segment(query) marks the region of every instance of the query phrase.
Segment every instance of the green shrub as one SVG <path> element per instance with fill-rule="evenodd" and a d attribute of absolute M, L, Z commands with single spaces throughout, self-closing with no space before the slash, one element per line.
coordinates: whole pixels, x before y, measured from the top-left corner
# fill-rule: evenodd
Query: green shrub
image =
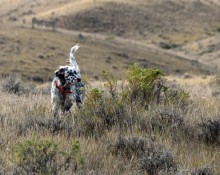
<path fill-rule="evenodd" d="M 140 100 L 146 104 L 148 104 L 156 100 L 156 101 L 158 104 L 160 100 L 160 96 L 164 86 L 164 80 L 161 78 L 166 74 L 160 70 L 161 69 L 153 68 L 148 69 L 142 68 L 137 64 L 133 64 L 135 65 L 130 66 L 127 72 L 127 76 L 126 77 L 129 84 L 129 89 L 131 97 L 131 100 L 135 100 L 139 99 Z"/>
<path fill-rule="evenodd" d="M 183 89 L 169 86 L 164 77 L 165 73 L 159 69 L 155 68 L 150 68 L 148 69 L 142 68 L 136 64 L 130 66 L 127 73 L 127 80 L 129 84 L 128 89 L 130 90 L 123 95 L 129 97 L 130 95 L 130 100 L 133 101 L 138 101 L 143 105 L 147 106 L 150 104 L 154 104 L 156 101 L 156 104 L 163 103 L 161 104 L 174 105 L 178 105 L 182 107 L 187 105 L 190 97 L 189 93 Z"/>
<path fill-rule="evenodd" d="M 34 140 L 28 140 L 21 142 L 19 142 L 15 149 L 15 162 L 18 168 L 17 169 L 17 173 L 22 174 L 51 174 L 55 175 L 66 171 L 70 171 L 74 172 L 78 170 L 79 169 L 79 165 L 83 163 L 82 158 L 80 151 L 80 146 L 78 141 L 74 142 L 72 146 L 72 149 L 68 152 L 63 152 L 58 149 L 58 145 L 52 141 L 48 140 L 38 140 L 32 139 Z"/>

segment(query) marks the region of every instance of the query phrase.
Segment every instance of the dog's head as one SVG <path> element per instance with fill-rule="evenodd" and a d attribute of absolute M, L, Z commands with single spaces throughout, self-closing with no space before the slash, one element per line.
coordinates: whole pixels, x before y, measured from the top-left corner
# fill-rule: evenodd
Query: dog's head
<path fill-rule="evenodd" d="M 70 84 L 74 85 L 79 82 L 81 81 L 80 73 L 79 75 L 76 70 L 72 69 L 74 68 L 70 66 L 60 66 L 60 68 L 59 69 L 55 71 L 55 75 L 58 79 L 59 78 L 60 81 L 62 85 L 72 85 Z"/>

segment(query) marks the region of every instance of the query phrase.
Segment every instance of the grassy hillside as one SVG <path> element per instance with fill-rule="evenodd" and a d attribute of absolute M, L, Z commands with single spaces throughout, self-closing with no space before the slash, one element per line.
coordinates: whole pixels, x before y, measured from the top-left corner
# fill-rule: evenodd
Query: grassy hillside
<path fill-rule="evenodd" d="M 0 174 L 81 174 L 126 175 L 137 174 L 150 175 L 163 174 L 215 175 L 220 174 L 219 162 L 220 128 L 219 108 L 220 88 L 219 68 L 220 2 L 216 0 L 95 0 L 0 0 L 0 105 Z M 83 107 L 78 109 L 74 106 L 71 112 L 54 117 L 51 112 L 50 93 L 51 81 L 58 66 L 67 64 L 70 48 L 77 43 L 81 46 L 75 55 L 83 76 L 87 77 L 86 90 L 86 95 Z M 53 31 L 45 26 L 37 26 L 31 29 L 31 21 L 33 17 L 46 20 L 57 20 L 57 29 Z M 104 76 L 99 75 L 104 70 L 111 70 L 105 72 Z M 130 67 L 137 62 L 141 67 L 136 66 Z"/>
<path fill-rule="evenodd" d="M 162 68 L 167 73 L 176 73 L 181 74 L 185 72 L 200 74 L 207 74 L 211 72 L 210 68 L 194 61 L 193 62 L 171 53 L 161 52 L 146 45 L 115 37 L 111 37 L 99 35 L 92 35 L 87 33 L 64 31 L 66 30 L 58 30 L 54 32 L 47 30 L 23 28 L 14 26 L 15 27 L 10 27 L 0 31 L 1 41 L 0 47 L 1 49 L 1 62 L 2 68 L 0 71 L 2 75 L 6 75 L 12 73 L 12 72 L 21 74 L 24 79 L 43 81 L 51 80 L 53 73 L 59 65 L 64 65 L 68 62 L 70 48 L 78 42 L 81 46 L 81 47 L 76 56 L 83 74 L 89 78 L 96 78 L 100 75 L 101 71 L 105 69 L 113 71 L 118 78 L 124 73 L 128 66 L 134 63 L 138 63 L 145 67 L 155 67 Z"/>
<path fill-rule="evenodd" d="M 36 1 L 22 0 L 9 0 L 11 1 L 2 0 L 0 9 L 1 23 L 7 26 L 9 23 L 14 25 L 31 27 L 31 17 L 36 17 L 40 19 L 56 19 L 58 27 L 70 30 L 78 31 L 79 33 L 86 32 L 92 35 L 94 40 L 102 40 L 106 45 L 115 43 L 111 40 L 117 37 L 128 40 L 115 44 L 126 45 L 124 42 L 135 42 L 137 46 L 144 44 L 147 47 L 146 52 L 153 52 L 155 57 L 155 50 L 161 55 L 168 55 L 172 57 L 179 57 L 204 63 L 213 67 L 211 70 L 218 70 L 218 55 L 219 57 L 218 40 L 220 23 L 219 16 L 220 6 L 218 1 L 212 0 L 201 0 L 197 1 L 185 0 L 178 1 L 170 0 L 163 1 L 159 0 L 154 1 L 150 0 L 127 1 L 123 0 L 118 1 L 112 0 L 98 0 L 94 1 L 84 0 L 78 0 L 74 1 L 66 0 L 45 1 L 41 0 Z M 161 63 L 161 58 L 158 62 L 164 65 L 162 68 L 169 72 L 175 72 L 169 68 L 165 57 L 165 63 Z M 146 64 L 151 65 L 157 65 L 158 58 Z M 62 35 L 57 34 L 53 37 L 59 40 L 63 40 Z M 145 59 L 140 53 L 141 58 L 133 58 L 134 54 L 130 56 L 134 60 Z M 143 46 L 135 48 L 137 52 L 142 52 Z M 71 46 L 67 47 L 65 52 L 68 56 L 68 50 Z M 40 37 L 44 31 L 38 30 Z M 186 65 L 186 70 L 191 72 L 191 68 L 189 70 Z M 126 50 L 126 55 L 131 54 Z M 123 69 L 121 64 L 116 63 Z M 127 44 L 128 50 L 131 46 Z M 107 56 L 113 58 L 112 54 Z M 124 54 L 120 50 L 120 55 Z M 178 64 L 173 67 L 179 67 Z M 97 38 L 96 35 L 102 36 Z M 87 50 L 82 51 L 87 53 Z M 113 55 L 118 60 L 117 56 Z M 184 64 L 180 67 L 185 67 Z M 203 66 L 196 66 L 198 68 Z M 43 29 L 41 26 L 39 29 Z M 193 67 L 192 72 L 194 72 Z"/>
<path fill-rule="evenodd" d="M 141 3 L 137 1 L 137 4 L 125 3 L 112 3 L 106 2 L 99 6 L 95 6 L 77 13 L 73 13 L 73 15 L 67 15 L 59 20 L 60 25 L 64 28 L 76 30 L 81 30 L 89 32 L 102 33 L 107 33 L 127 37 L 144 41 L 145 40 L 152 40 L 152 42 L 156 42 L 155 37 L 160 37 L 158 42 L 163 39 L 169 41 L 169 40 L 177 43 L 175 44 L 183 44 L 203 37 L 209 33 L 213 33 L 220 25 L 220 21 L 218 17 L 220 15 L 218 7 L 205 4 L 199 1 L 173 1 L 158 1 Z"/>
<path fill-rule="evenodd" d="M 174 1 L 171 0 L 167 1 L 153 1 L 137 2 L 136 4 L 119 2 L 96 3 L 100 5 L 91 7 L 76 13 L 64 15 L 58 18 L 58 26 L 71 30 L 76 30 L 113 35 L 129 38 L 159 48 L 171 50 L 182 55 L 187 56 L 191 59 L 200 61 L 207 64 L 218 65 L 218 60 L 216 60 L 219 56 L 218 39 L 219 35 L 220 19 L 219 21 L 220 12 L 220 5 L 210 1 Z M 207 60 L 208 56 L 212 61 Z M 197 45 L 197 48 L 192 46 Z"/>
<path fill-rule="evenodd" d="M 166 82 L 159 80 L 162 84 L 172 88 L 178 95 L 173 94 L 169 97 L 171 101 L 167 105 L 161 95 L 159 104 L 153 100 L 157 92 L 157 88 L 149 94 L 150 99 L 143 99 L 141 94 L 131 101 L 129 99 L 133 88 L 132 83 L 122 87 L 119 81 L 115 90 L 115 84 L 112 86 L 118 98 L 114 98 L 110 93 L 109 88 L 100 84 L 91 86 L 97 90 L 87 87 L 87 98 L 84 106 L 81 110 L 73 109 L 72 114 L 62 115 L 57 118 L 53 118 L 50 111 L 51 107 L 50 103 L 49 86 L 23 91 L 23 83 L 19 84 L 20 88 L 19 95 L 7 90 L 14 85 L 7 79 L 1 83 L 1 89 L 0 94 L 2 98 L 0 107 L 1 125 L 0 140 L 0 172 L 4 174 L 15 173 L 20 173 L 53 174 L 52 171 L 61 174 L 110 174 L 157 174 L 160 172 L 167 174 L 219 174 L 220 170 L 218 164 L 220 157 L 218 153 L 220 132 L 219 131 L 219 118 L 218 114 L 219 104 L 219 96 L 212 92 L 219 92 L 218 85 L 203 77 L 202 82 L 198 76 L 185 79 L 177 79 L 178 83 Z M 190 97 L 186 96 L 181 89 L 189 93 Z M 156 88 L 158 79 L 152 82 Z M 61 163 L 66 162 L 66 167 Z M 53 163 L 49 163 L 51 159 Z M 172 101 L 173 96 L 175 100 Z M 32 154 L 35 152 L 39 154 Z"/>

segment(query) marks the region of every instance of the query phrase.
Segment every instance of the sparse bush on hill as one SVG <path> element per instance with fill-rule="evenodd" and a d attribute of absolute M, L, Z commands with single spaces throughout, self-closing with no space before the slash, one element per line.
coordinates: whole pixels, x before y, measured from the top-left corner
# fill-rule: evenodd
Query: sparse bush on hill
<path fill-rule="evenodd" d="M 174 43 L 168 43 L 160 42 L 159 44 L 159 48 L 160 47 L 164 49 L 173 49 L 178 47 L 180 46 Z"/>
<path fill-rule="evenodd" d="M 105 81 L 107 82 L 103 85 L 107 88 L 108 88 L 109 92 L 113 98 L 115 98 L 117 94 L 117 81 L 116 79 L 111 72 L 104 70 L 103 70 L 101 75 L 104 80 Z"/>

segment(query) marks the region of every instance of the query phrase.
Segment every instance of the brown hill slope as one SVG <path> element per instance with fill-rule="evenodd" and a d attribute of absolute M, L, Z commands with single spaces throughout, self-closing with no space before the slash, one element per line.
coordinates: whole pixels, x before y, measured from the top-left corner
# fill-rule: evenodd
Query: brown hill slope
<path fill-rule="evenodd" d="M 60 30 L 53 32 L 48 30 L 32 29 L 16 27 L 9 27 L 5 30 L 0 31 L 0 47 L 1 51 L 0 56 L 1 60 L 0 61 L 1 66 L 0 73 L 3 74 L 8 74 L 11 72 L 19 73 L 28 79 L 32 79 L 40 81 L 51 79 L 54 71 L 60 65 L 66 64 L 69 56 L 69 51 L 72 46 L 77 43 L 81 44 L 81 48 L 77 54 L 77 60 L 81 68 L 84 75 L 86 74 L 89 78 L 96 78 L 104 68 L 112 70 L 117 77 L 121 77 L 129 66 L 134 63 L 138 63 L 146 67 L 158 67 L 162 69 L 167 73 L 181 73 L 188 72 L 200 74 L 209 74 L 210 68 L 201 64 L 198 62 L 188 60 L 171 54 L 160 52 L 145 45 L 116 37 L 114 38 L 103 37 L 102 35 L 92 35 L 88 33 L 70 32 L 71 31 Z"/>
<path fill-rule="evenodd" d="M 179 0 L 181 1 L 168 0 L 164 1 L 160 0 L 155 1 L 148 1 L 142 2 L 138 1 L 134 4 L 121 2 L 107 2 L 82 10 L 79 12 L 58 17 L 58 25 L 69 30 L 77 30 L 95 33 L 100 33 L 106 35 L 114 35 L 135 40 L 159 48 L 171 50 L 179 54 L 192 60 L 196 60 L 208 64 L 215 66 L 219 64 L 218 57 L 219 59 L 218 39 L 220 35 L 220 10 L 219 1 L 209 0 L 201 0 L 197 1 L 189 0 Z"/>
<path fill-rule="evenodd" d="M 202 64 L 196 60 L 202 60 L 195 57 L 197 53 L 191 52 L 191 48 L 186 46 L 193 42 L 197 43 L 200 39 L 209 39 L 219 33 L 218 30 L 220 25 L 219 12 L 219 5 L 214 0 L 204 1 L 182 0 L 178 1 L 170 0 L 148 0 L 128 1 L 122 0 L 118 1 L 114 0 L 98 0 L 94 1 L 86 0 L 78 0 L 74 1 L 66 0 L 53 0 L 55 1 L 43 0 L 34 1 L 26 0 L 4 0 L 0 2 L 0 17 L 0 48 L 1 74 L 7 74 L 11 72 L 16 72 L 20 73 L 29 79 L 34 79 L 40 81 L 47 80 L 51 78 L 56 67 L 61 64 L 65 64 L 69 54 L 69 50 L 74 44 L 79 43 L 82 47 L 78 54 L 79 58 L 78 61 L 83 72 L 92 78 L 97 77 L 102 69 L 109 69 L 113 70 L 116 76 L 120 76 L 124 73 L 128 66 L 136 62 L 146 67 L 160 67 L 168 73 L 179 73 L 188 72 L 200 74 L 205 74 L 219 71 Z M 62 30 L 58 28 L 55 33 L 40 27 L 34 30 L 30 29 L 30 19 L 34 17 L 49 19 L 52 17 L 56 18 L 59 26 L 73 31 Z M 21 25 L 20 20 L 27 21 Z M 19 27 L 23 24 L 23 28 Z"/>
<path fill-rule="evenodd" d="M 150 40 L 155 38 L 153 37 L 158 37 L 162 40 L 171 40 L 177 44 L 182 44 L 188 41 L 194 40 L 215 31 L 220 24 L 220 8 L 198 1 L 179 1 L 167 0 L 165 1 L 157 1 L 149 3 L 138 3 L 134 4 L 126 3 L 104 3 L 100 6 L 94 6 L 88 9 L 84 10 L 72 15 L 69 15 L 59 18 L 59 25 L 64 28 L 72 30 L 79 30 L 88 32 L 103 33 L 110 34 L 142 40 Z M 156 40 L 151 41 L 156 43 Z"/>

